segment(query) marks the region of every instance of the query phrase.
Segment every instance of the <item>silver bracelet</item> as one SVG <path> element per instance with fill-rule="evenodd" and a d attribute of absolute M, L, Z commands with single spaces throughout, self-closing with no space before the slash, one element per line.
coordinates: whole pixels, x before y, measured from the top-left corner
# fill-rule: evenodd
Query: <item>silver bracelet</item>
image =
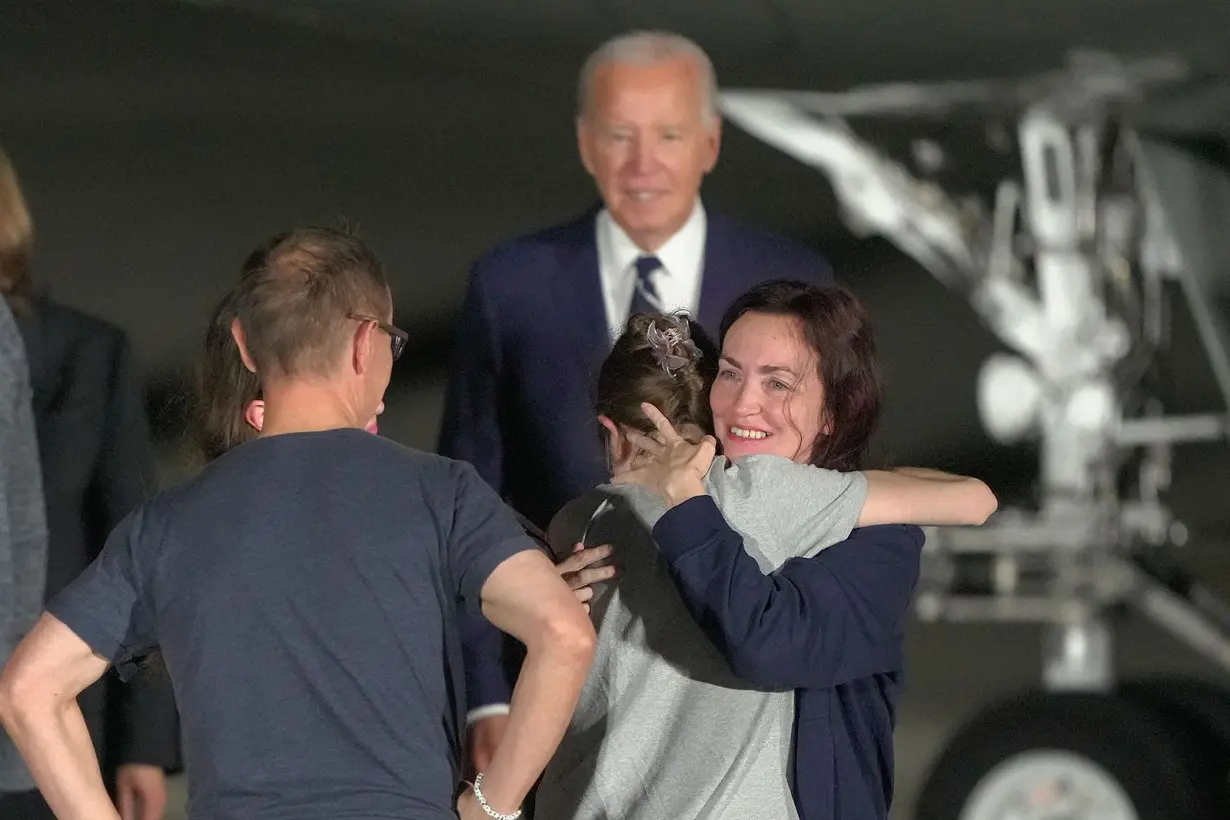
<path fill-rule="evenodd" d="M 513 813 L 509 814 L 500 813 L 491 808 L 488 803 L 480 788 L 485 773 L 479 773 L 476 777 L 473 786 L 473 792 L 478 803 L 487 815 L 498 820 L 516 820 L 522 815 L 522 810 L 520 809 Z"/>

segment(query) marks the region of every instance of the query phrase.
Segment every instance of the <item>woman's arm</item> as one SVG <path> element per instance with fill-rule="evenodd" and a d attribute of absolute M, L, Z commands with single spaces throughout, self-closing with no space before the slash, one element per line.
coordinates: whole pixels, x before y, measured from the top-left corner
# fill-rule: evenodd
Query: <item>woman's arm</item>
<path fill-rule="evenodd" d="M 860 526 L 892 523 L 926 525 L 980 525 L 997 509 L 997 500 L 985 483 L 976 479 L 923 468 L 904 467 L 891 471 L 865 471 L 867 496 L 856 522 Z M 683 439 L 657 407 L 643 402 L 641 409 L 657 428 L 657 439 L 637 433 L 628 433 L 628 439 L 646 454 L 639 467 L 615 476 L 614 483 L 635 483 L 654 490 L 664 501 L 668 509 L 707 493 L 702 482 L 714 457 L 715 442 L 709 435 L 696 445 Z M 772 483 L 771 494 L 764 497 L 765 503 L 794 505 L 800 492 L 827 506 L 852 487 L 838 479 L 852 475 L 796 463 L 775 456 L 755 456 L 743 460 L 747 465 L 763 465 L 749 475 L 759 474 L 758 482 Z M 794 487 L 785 497 L 780 493 L 782 486 Z M 798 510 L 786 511 L 793 519 Z M 840 515 L 835 513 L 832 518 L 839 523 Z M 751 492 L 750 484 L 743 492 Z"/>
<path fill-rule="evenodd" d="M 671 508 L 655 525 L 653 535 L 689 612 L 727 659 L 733 672 L 750 683 L 773 688 L 825 687 L 901 668 L 900 638 L 918 578 L 923 535 L 917 528 L 904 526 L 876 527 L 856 531 L 851 538 L 809 559 L 793 559 L 772 575 L 765 575 L 743 548 L 743 538 L 727 524 L 716 504 L 708 497 L 696 497 Z"/>
<path fill-rule="evenodd" d="M 987 485 L 978 479 L 921 468 L 904 467 L 889 471 L 876 470 L 864 471 L 867 478 L 867 497 L 858 520 L 858 526 L 895 523 L 906 523 L 920 525 L 981 525 L 997 508 L 997 499 Z"/>

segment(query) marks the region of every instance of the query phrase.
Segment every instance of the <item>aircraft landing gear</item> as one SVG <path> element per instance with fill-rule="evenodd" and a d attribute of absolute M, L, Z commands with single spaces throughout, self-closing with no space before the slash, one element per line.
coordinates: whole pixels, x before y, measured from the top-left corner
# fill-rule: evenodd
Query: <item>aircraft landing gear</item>
<path fill-rule="evenodd" d="M 1221 731 L 1230 715 L 1230 694 L 1205 685 L 1178 683 L 1127 685 L 1116 694 L 1029 693 L 983 711 L 955 735 L 933 767 L 917 804 L 916 820 L 1212 820 L 1225 817 L 1230 806 L 1230 740 L 1222 734 L 1203 715 L 1209 701 L 1219 704 Z"/>

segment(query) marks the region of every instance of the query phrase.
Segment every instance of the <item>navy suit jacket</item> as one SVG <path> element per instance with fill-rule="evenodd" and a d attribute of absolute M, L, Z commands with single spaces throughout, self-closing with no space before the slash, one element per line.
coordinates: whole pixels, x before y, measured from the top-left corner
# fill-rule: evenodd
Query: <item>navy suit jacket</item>
<path fill-rule="evenodd" d="M 545 530 L 555 513 L 568 502 L 609 478 L 595 414 L 592 384 L 611 345 L 599 271 L 595 226 L 596 208 L 577 219 L 500 245 L 481 258 L 472 270 L 459 321 L 438 452 L 471 463 L 513 508 Z M 722 314 L 733 300 L 760 282 L 780 277 L 829 282 L 831 265 L 815 251 L 788 238 L 745 225 L 709 211 L 699 307 L 695 318 L 715 339 Z M 478 618 L 463 625 L 469 708 L 506 702 L 511 690 L 506 662 L 499 662 L 500 637 Z"/>

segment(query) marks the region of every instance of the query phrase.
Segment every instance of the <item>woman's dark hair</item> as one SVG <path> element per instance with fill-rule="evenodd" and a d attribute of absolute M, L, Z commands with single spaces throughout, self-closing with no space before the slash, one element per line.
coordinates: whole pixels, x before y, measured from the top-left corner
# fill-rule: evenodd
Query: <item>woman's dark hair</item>
<path fill-rule="evenodd" d="M 643 401 L 657 407 L 676 428 L 693 424 L 706 434 L 713 434 L 713 423 L 708 394 L 717 372 L 718 349 L 700 327 L 683 313 L 669 314 L 631 315 L 600 370 L 597 383 L 596 412 L 609 418 L 617 425 L 644 433 L 652 433 L 655 427 L 639 407 Z"/>
<path fill-rule="evenodd" d="M 288 234 L 284 233 L 273 237 L 252 251 L 244 260 L 237 283 L 226 293 L 213 312 L 205 335 L 203 354 L 198 368 L 196 388 L 195 437 L 202 456 L 207 461 L 212 461 L 231 449 L 253 438 L 257 432 L 246 422 L 246 409 L 251 402 L 262 397 L 258 376 L 246 367 L 232 335 L 232 323 L 238 316 L 241 286 L 264 269 L 270 253 Z"/>
<path fill-rule="evenodd" d="M 831 432 L 820 433 L 812 444 L 809 463 L 818 467 L 847 471 L 863 469 L 870 441 L 881 414 L 882 386 L 877 363 L 874 335 L 865 309 L 851 292 L 840 286 L 821 286 L 806 282 L 782 279 L 769 281 L 756 286 L 737 299 L 727 310 L 721 322 L 719 340 L 724 343 L 727 333 L 739 318 L 748 313 L 791 317 L 796 320 L 802 339 L 817 357 L 817 369 L 824 396 L 824 424 Z"/>
<path fill-rule="evenodd" d="M 247 406 L 262 395 L 258 378 L 244 364 L 231 333 L 232 322 L 237 316 L 237 290 L 231 290 L 215 308 L 205 335 L 203 355 L 198 369 L 196 391 L 196 440 L 202 455 L 209 462 L 255 436 L 256 432 L 244 419 Z"/>

